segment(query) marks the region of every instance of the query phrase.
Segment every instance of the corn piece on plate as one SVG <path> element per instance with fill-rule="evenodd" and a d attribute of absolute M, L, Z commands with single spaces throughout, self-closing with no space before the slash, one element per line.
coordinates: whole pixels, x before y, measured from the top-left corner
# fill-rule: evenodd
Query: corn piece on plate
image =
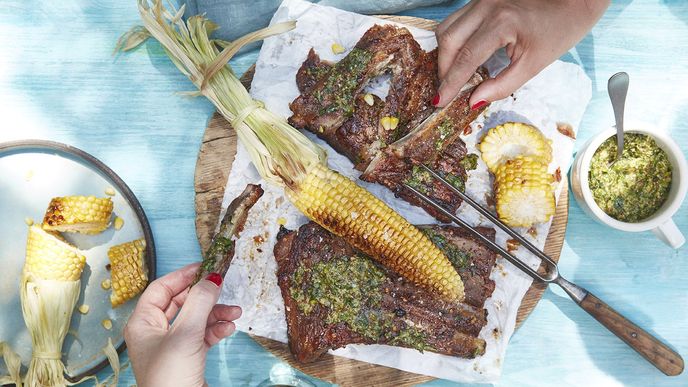
<path fill-rule="evenodd" d="M 85 305 L 86 313 L 75 311 L 63 348 L 63 359 L 70 379 L 74 380 L 96 372 L 108 363 L 102 351 L 110 337 L 118 351 L 124 350 L 123 328 L 135 305 L 137 297 L 113 310 L 110 300 L 111 290 L 104 290 L 100 283 L 111 277 L 105 266 L 109 263 L 108 249 L 113 246 L 141 238 L 145 239 L 145 256 L 149 282 L 155 278 L 155 250 L 151 231 L 146 217 L 138 201 L 126 184 L 109 168 L 89 154 L 67 145 L 42 140 L 26 140 L 0 144 L 0 213 L 2 217 L 0 224 L 0 316 L 0 341 L 7 341 L 27 365 L 31 355 L 31 340 L 23 320 L 19 295 L 19 279 L 24 262 L 29 223 L 40 224 L 52 198 L 77 195 L 111 198 L 114 208 L 108 229 L 99 234 L 62 233 L 65 239 L 79 248 L 86 257 L 86 266 L 81 277 L 82 290 L 76 307 Z M 123 220 L 123 226 L 117 231 L 113 225 L 117 217 Z M 102 324 L 105 319 L 111 321 L 112 327 L 107 331 Z M 0 374 L 6 374 L 5 364 L 0 361 Z"/>

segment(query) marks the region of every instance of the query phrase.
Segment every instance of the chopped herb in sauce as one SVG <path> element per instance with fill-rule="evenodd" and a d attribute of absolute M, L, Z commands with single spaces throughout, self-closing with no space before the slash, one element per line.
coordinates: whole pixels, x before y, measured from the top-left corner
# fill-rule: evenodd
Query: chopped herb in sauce
<path fill-rule="evenodd" d="M 314 66 L 316 67 L 311 67 L 306 70 L 306 71 L 309 76 L 317 81 L 319 80 L 330 72 L 331 68 L 330 66 Z"/>
<path fill-rule="evenodd" d="M 411 172 L 411 176 L 405 180 L 405 183 L 422 193 L 427 194 L 432 184 L 434 179 L 430 173 L 420 166 L 414 165 Z"/>
<path fill-rule="evenodd" d="M 452 186 L 453 186 L 460 191 L 463 192 L 465 191 L 465 180 L 463 177 L 449 173 L 448 173 L 443 176 Z"/>
<path fill-rule="evenodd" d="M 234 242 L 229 238 L 219 236 L 213 240 L 213 244 L 211 246 L 207 251 L 205 258 L 202 264 L 202 271 L 213 271 L 218 256 L 226 254 L 233 246 Z"/>
<path fill-rule="evenodd" d="M 592 159 L 588 178 L 590 187 L 595 201 L 602 210 L 613 218 L 625 222 L 638 222 L 654 214 L 664 203 L 668 196 L 671 185 L 672 175 L 672 166 L 666 154 L 655 142 L 650 136 L 634 133 L 627 133 L 624 137 L 624 147 L 621 159 L 616 160 L 617 154 L 616 136 L 609 137 L 596 151 Z"/>
<path fill-rule="evenodd" d="M 459 163 L 466 171 L 473 170 L 477 168 L 477 164 L 478 156 L 477 154 L 467 154 Z"/>
<path fill-rule="evenodd" d="M 469 263 L 471 259 L 470 254 L 461 250 L 456 246 L 450 243 L 444 236 L 429 228 L 424 228 L 420 230 L 445 254 L 452 264 L 457 270 L 466 267 Z"/>
<path fill-rule="evenodd" d="M 421 193 L 428 194 L 432 186 L 434 179 L 432 175 L 422 167 L 414 164 L 411 171 L 411 175 L 403 182 L 416 189 Z M 446 173 L 441 176 L 457 189 L 463 192 L 465 191 L 465 178 L 462 176 L 450 173 Z M 471 154 L 466 157 L 476 156 Z M 461 161 L 465 160 L 465 158 Z"/>
<path fill-rule="evenodd" d="M 453 122 L 447 117 L 437 128 L 439 136 L 435 141 L 435 147 L 439 152 L 443 148 L 445 140 L 454 132 L 455 126 Z"/>
<path fill-rule="evenodd" d="M 307 315 L 311 314 L 316 306 L 326 308 L 325 323 L 330 324 L 344 323 L 356 333 L 373 340 L 387 338 L 392 344 L 408 346 L 419 350 L 430 349 L 425 343 L 425 333 L 419 329 L 400 323 L 395 313 L 381 309 L 382 287 L 389 280 L 383 271 L 369 259 L 361 256 L 353 256 L 334 259 L 327 262 L 319 262 L 308 268 L 301 263 L 294 274 L 289 292 L 301 311 Z"/>
<path fill-rule="evenodd" d="M 368 51 L 357 48 L 353 48 L 347 56 L 335 65 L 335 68 L 328 72 L 322 89 L 313 93 L 315 97 L 319 102 L 323 102 L 326 96 L 330 96 L 330 102 L 320 108 L 320 114 L 327 114 L 342 111 L 347 117 L 354 113 L 354 97 L 359 88 L 360 79 L 366 69 L 368 64 L 372 58 L 372 54 Z"/>

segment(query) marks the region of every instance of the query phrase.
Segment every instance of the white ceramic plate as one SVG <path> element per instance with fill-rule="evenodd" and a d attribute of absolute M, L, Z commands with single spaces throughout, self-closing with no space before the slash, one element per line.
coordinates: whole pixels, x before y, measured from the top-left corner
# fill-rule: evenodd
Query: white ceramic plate
<path fill-rule="evenodd" d="M 118 216 L 124 220 L 124 225 L 118 232 L 112 226 L 100 235 L 63 234 L 65 238 L 84 251 L 87 261 L 82 277 L 82 291 L 77 305 L 88 304 L 91 310 L 85 315 L 74 311 L 71 326 L 63 347 L 63 359 L 70 379 L 75 380 L 96 372 L 107 364 L 102 349 L 110 338 L 119 352 L 124 351 L 123 328 L 135 305 L 135 299 L 113 310 L 109 300 L 110 290 L 101 289 L 101 281 L 111 276 L 105 267 L 108 263 L 107 250 L 112 246 L 143 237 L 147 243 L 146 255 L 149 279 L 155 278 L 155 250 L 150 226 L 138 200 L 124 182 L 110 169 L 94 157 L 74 147 L 54 142 L 38 140 L 26 140 L 0 144 L 0 341 L 6 341 L 21 356 L 24 367 L 28 365 L 31 354 L 31 340 L 23 320 L 19 296 L 19 278 L 24 263 L 25 245 L 28 229 L 25 218 L 40 222 L 51 198 L 57 196 L 80 195 L 104 197 L 106 188 L 113 188 L 116 193 L 112 198 L 114 205 L 113 217 Z M 113 326 L 111 330 L 104 329 L 101 324 L 103 319 L 112 319 Z M 7 374 L 4 363 L 0 361 L 0 374 Z"/>

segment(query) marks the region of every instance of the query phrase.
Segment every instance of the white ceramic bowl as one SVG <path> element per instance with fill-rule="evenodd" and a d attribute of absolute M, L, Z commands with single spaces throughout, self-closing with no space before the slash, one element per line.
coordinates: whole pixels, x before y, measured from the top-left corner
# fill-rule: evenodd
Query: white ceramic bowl
<path fill-rule="evenodd" d="M 604 141 L 616 133 L 616 129 L 613 127 L 598 134 L 588 140 L 577 154 L 572 167 L 571 180 L 571 186 L 576 200 L 586 213 L 601 223 L 622 231 L 635 232 L 651 231 L 661 240 L 676 250 L 685 243 L 685 238 L 671 218 L 679 210 L 688 190 L 688 165 L 684 156 L 677 144 L 665 133 L 645 123 L 634 123 L 626 126 L 625 132 L 641 133 L 651 136 L 666 153 L 672 165 L 672 182 L 668 198 L 659 210 L 648 218 L 636 223 L 623 222 L 615 219 L 606 214 L 596 203 L 591 192 L 588 179 L 590 163 L 595 152 Z"/>

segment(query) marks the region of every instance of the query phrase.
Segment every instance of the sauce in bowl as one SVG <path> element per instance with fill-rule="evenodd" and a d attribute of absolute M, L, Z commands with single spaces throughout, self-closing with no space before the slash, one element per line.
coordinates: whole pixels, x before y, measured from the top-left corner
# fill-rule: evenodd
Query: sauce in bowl
<path fill-rule="evenodd" d="M 616 136 L 612 136 L 603 142 L 593 155 L 590 166 L 588 180 L 590 189 L 597 204 L 606 214 L 619 221 L 633 223 L 641 221 L 655 213 L 663 205 L 667 198 L 671 187 L 672 173 L 672 167 L 667 155 L 650 136 L 636 133 L 626 133 L 624 137 L 624 147 L 622 156 L 620 160 L 616 160 L 617 154 Z"/>

